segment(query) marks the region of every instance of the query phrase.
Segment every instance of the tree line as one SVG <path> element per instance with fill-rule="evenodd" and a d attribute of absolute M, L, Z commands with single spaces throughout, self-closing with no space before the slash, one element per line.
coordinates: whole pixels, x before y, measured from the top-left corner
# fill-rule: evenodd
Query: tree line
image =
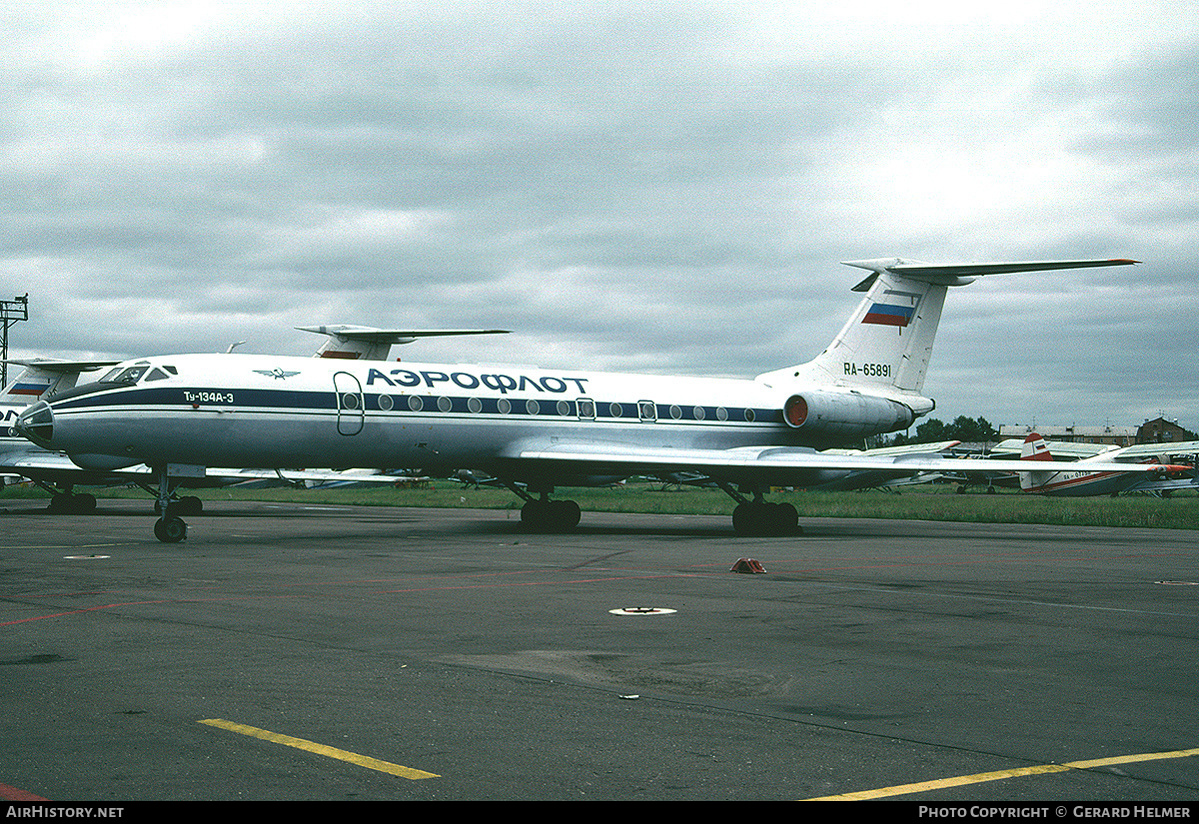
<path fill-rule="evenodd" d="M 904 431 L 891 436 L 880 436 L 878 442 L 869 446 L 892 446 L 955 440 L 967 443 L 999 441 L 999 433 L 993 425 L 981 416 L 973 419 L 960 415 L 949 424 L 935 418 L 929 418 L 916 426 L 914 435 Z"/>

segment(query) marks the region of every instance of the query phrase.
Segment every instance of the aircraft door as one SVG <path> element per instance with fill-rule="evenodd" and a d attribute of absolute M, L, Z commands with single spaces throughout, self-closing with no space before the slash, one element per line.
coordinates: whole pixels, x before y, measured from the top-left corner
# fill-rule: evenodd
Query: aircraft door
<path fill-rule="evenodd" d="M 350 436 L 358 434 L 364 428 L 364 409 L 365 405 L 362 387 L 358 379 L 348 372 L 338 371 L 334 376 L 335 401 L 337 410 L 337 429 L 340 434 Z"/>

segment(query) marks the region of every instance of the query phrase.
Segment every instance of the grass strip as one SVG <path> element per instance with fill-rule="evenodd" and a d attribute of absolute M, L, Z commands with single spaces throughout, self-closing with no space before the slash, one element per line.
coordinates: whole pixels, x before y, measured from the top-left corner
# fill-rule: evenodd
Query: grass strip
<path fill-rule="evenodd" d="M 862 518 L 1145 528 L 1199 529 L 1199 494 L 1187 491 L 1164 498 L 1138 494 L 1076 498 L 1050 498 L 1011 491 L 957 493 L 954 485 L 931 485 L 907 487 L 899 493 L 871 489 L 853 492 L 779 491 L 769 496 L 769 500 L 794 504 L 801 518 Z M 369 486 L 316 489 L 279 488 L 199 490 L 193 493 L 206 500 L 270 501 L 364 506 L 439 507 L 515 510 L 523 501 L 506 489 L 465 487 L 448 479 L 413 488 Z M 575 499 L 584 511 L 712 515 L 731 515 L 735 502 L 716 489 L 668 486 L 653 482 L 632 481 L 619 487 L 596 489 L 559 489 L 554 497 Z M 0 498 L 47 498 L 47 494 L 35 487 L 9 486 L 0 491 Z M 99 497 L 147 499 L 149 495 L 138 489 L 113 488 L 91 491 Z"/>

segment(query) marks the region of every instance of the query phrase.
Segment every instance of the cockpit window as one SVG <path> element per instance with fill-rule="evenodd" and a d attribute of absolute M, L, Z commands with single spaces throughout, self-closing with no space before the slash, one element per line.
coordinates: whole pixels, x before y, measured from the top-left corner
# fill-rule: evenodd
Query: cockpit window
<path fill-rule="evenodd" d="M 115 383 L 131 385 L 143 380 L 147 382 L 168 379 L 179 374 L 177 368 L 169 365 L 155 366 L 145 362 L 140 362 L 132 366 L 118 366 L 109 371 L 98 379 L 97 383 Z"/>
<path fill-rule="evenodd" d="M 134 384 L 144 375 L 149 368 L 149 364 L 139 364 L 131 367 L 117 368 L 112 370 L 100 378 L 100 382 Z"/>

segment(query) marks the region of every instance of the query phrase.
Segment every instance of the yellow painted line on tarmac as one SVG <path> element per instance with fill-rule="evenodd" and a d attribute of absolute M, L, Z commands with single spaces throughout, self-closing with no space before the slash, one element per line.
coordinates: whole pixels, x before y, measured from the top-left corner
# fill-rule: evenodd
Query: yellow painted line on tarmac
<path fill-rule="evenodd" d="M 391 763 L 370 757 L 301 739 L 217 718 L 200 720 L 200 723 L 268 741 L 292 747 L 348 762 L 366 768 L 413 780 L 441 777 L 436 774 Z"/>
<path fill-rule="evenodd" d="M 807 799 L 813 801 L 843 801 L 866 800 L 909 794 L 1032 775 L 1064 772 L 1075 769 L 1084 769 L 1146 761 L 1188 757 L 1199 755 L 1199 748 L 1112 757 L 1018 768 L 902 785 L 817 798 Z"/>

